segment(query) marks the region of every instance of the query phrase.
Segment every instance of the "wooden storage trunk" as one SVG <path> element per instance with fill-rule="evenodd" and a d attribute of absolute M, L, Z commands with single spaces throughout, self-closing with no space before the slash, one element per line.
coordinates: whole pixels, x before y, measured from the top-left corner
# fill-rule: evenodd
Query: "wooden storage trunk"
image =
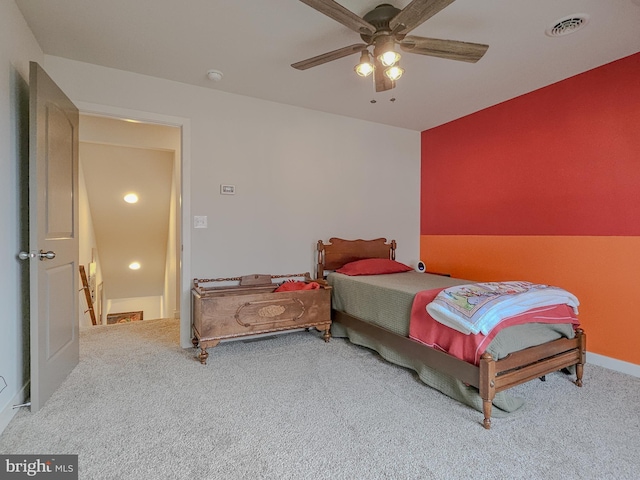
<path fill-rule="evenodd" d="M 279 285 L 271 283 L 271 277 L 267 276 L 269 283 L 259 282 L 255 285 L 241 285 L 203 288 L 198 282 L 215 280 L 195 280 L 192 292 L 192 306 L 193 344 L 200 347 L 199 356 L 201 363 L 205 364 L 208 356 L 206 349 L 215 346 L 224 339 L 296 329 L 314 327 L 324 332 L 324 340 L 329 342 L 330 336 L 331 315 L 330 300 L 331 287 L 320 280 L 320 289 L 279 292 L 273 292 Z M 266 276 L 255 276 L 240 277 L 244 280 L 253 277 L 257 278 Z M 307 276 L 305 280 L 308 284 L 311 280 Z M 234 279 L 216 279 L 220 280 L 236 280 Z"/>

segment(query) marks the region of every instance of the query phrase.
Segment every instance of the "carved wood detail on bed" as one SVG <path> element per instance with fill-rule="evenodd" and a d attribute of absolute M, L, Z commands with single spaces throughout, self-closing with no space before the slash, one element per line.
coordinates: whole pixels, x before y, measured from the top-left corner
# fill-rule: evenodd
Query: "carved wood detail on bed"
<path fill-rule="evenodd" d="M 515 352 L 499 360 L 494 360 L 490 354 L 486 353 L 482 356 L 478 366 L 468 363 L 449 354 L 432 348 L 405 336 L 399 335 L 383 327 L 375 325 L 341 311 L 332 310 L 332 320 L 363 335 L 404 353 L 423 364 L 477 388 L 483 404 L 483 427 L 490 429 L 492 405 L 496 393 L 545 375 L 572 366 L 576 366 L 576 385 L 582 387 L 583 367 L 586 360 L 586 335 L 582 329 L 576 329 L 576 335 L 573 339 L 563 338 Z M 395 258 L 396 241 L 386 244 L 386 239 L 377 239 L 372 241 L 358 240 L 353 241 L 331 238 L 329 245 L 318 240 L 318 278 L 322 278 L 325 270 L 334 270 L 351 261 L 366 258 Z"/>
<path fill-rule="evenodd" d="M 338 238 L 330 238 L 328 244 L 324 244 L 322 240 L 317 241 L 317 251 L 318 255 L 317 268 L 317 274 L 316 278 L 322 279 L 326 270 L 335 270 L 351 262 L 363 259 L 372 258 L 384 258 L 395 260 L 396 243 L 394 239 L 388 244 L 386 238 L 380 238 L 372 240 L 346 240 Z"/>

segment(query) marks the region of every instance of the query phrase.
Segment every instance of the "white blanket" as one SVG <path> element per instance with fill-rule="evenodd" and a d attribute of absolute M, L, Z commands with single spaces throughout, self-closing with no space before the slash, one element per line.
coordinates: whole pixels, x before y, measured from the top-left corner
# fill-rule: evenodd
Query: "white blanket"
<path fill-rule="evenodd" d="M 466 334 L 474 334 L 481 333 L 486 335 L 503 320 L 525 312 L 533 308 L 552 305 L 566 304 L 572 307 L 577 315 L 579 302 L 577 298 L 569 292 L 558 287 L 518 281 L 494 282 L 461 285 L 447 288 L 440 292 L 432 302 L 427 305 L 426 310 L 435 320 L 454 329 Z"/>

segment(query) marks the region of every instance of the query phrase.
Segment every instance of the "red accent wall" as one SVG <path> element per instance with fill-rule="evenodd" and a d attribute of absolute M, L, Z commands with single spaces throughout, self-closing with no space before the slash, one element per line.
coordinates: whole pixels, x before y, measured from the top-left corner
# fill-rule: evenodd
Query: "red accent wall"
<path fill-rule="evenodd" d="M 557 285 L 575 293 L 581 301 L 579 317 L 588 335 L 588 351 L 639 365 L 640 316 L 636 306 L 634 287 L 640 284 L 640 79 L 640 53 L 622 59 L 422 133 L 421 206 L 421 257 L 429 269 L 476 281 L 526 280 Z"/>
<path fill-rule="evenodd" d="M 421 234 L 546 235 L 640 235 L 640 53 L 615 62 L 422 133 L 422 169 Z"/>

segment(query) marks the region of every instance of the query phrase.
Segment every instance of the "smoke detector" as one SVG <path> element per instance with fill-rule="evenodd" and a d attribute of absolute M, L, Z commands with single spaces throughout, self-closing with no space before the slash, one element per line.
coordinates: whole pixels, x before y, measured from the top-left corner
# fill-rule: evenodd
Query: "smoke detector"
<path fill-rule="evenodd" d="M 574 33 L 585 26 L 586 26 L 589 20 L 589 15 L 585 14 L 574 14 L 557 20 L 554 24 L 546 29 L 545 34 L 551 37 L 556 37 L 568 35 Z"/>
<path fill-rule="evenodd" d="M 212 69 L 207 72 L 207 76 L 209 80 L 216 82 L 220 81 L 223 77 L 223 73 L 221 71 Z"/>

